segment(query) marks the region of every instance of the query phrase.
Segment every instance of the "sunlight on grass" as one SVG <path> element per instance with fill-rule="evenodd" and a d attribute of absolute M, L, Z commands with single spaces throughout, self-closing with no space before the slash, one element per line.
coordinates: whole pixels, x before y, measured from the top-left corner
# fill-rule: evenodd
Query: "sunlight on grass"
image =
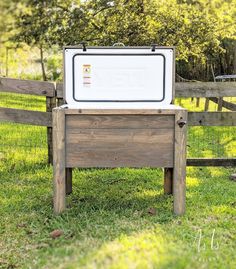
<path fill-rule="evenodd" d="M 177 217 L 172 214 L 173 200 L 172 195 L 163 195 L 163 169 L 151 169 L 147 168 L 139 169 L 120 168 L 114 169 L 73 169 L 73 193 L 67 199 L 68 208 L 64 214 L 57 216 L 52 214 L 52 167 L 47 165 L 47 140 L 45 127 L 30 126 L 10 123 L 0 123 L 0 177 L 1 181 L 0 196 L 0 268 L 45 269 L 67 269 L 99 268 L 104 269 L 117 268 L 139 268 L 186 269 L 225 268 L 236 268 L 235 245 L 235 198 L 236 186 L 235 182 L 229 180 L 230 173 L 235 173 L 235 168 L 199 168 L 187 167 L 187 213 L 181 217 Z M 190 127 L 188 135 L 188 156 L 197 157 L 236 156 L 235 127 Z M 35 110 L 44 110 L 46 101 L 37 97 L 35 103 L 28 106 L 34 106 Z M 214 228 L 216 236 L 215 241 L 220 243 L 219 250 L 211 249 L 211 238 Z M 63 231 L 63 235 L 55 240 L 50 237 L 50 233 L 57 228 Z M 199 238 L 199 229 L 203 234 L 200 251 L 198 253 L 197 244 Z M 182 104 L 190 107 L 196 105 L 189 100 L 182 100 Z M 21 107 L 18 103 L 12 100 L 10 106 Z M 155 208 L 156 214 L 149 214 L 149 208 Z M 199 110 L 203 108 L 204 103 L 200 102 Z M 1 104 L 6 104 L 1 99 Z"/>
<path fill-rule="evenodd" d="M 46 111 L 46 98 L 41 96 L 30 95 L 24 94 L 8 93 L 4 92 L 0 92 L 0 107 L 12 108 L 28 110 L 45 111 Z"/>
<path fill-rule="evenodd" d="M 167 241 L 166 235 L 161 231 L 144 231 L 146 232 L 137 233 L 131 236 L 122 235 L 119 239 L 105 244 L 91 257 L 91 261 L 85 265 L 86 268 L 94 268 L 95 266 L 98 268 L 152 268 L 152 266 L 160 266 L 165 264 L 169 262 L 167 250 L 170 251 L 170 247 L 174 249 L 174 245 Z M 74 268 L 77 268 L 75 264 Z"/>
<path fill-rule="evenodd" d="M 198 179 L 197 178 L 189 177 L 188 176 L 187 186 L 189 187 L 198 186 L 200 184 Z"/>

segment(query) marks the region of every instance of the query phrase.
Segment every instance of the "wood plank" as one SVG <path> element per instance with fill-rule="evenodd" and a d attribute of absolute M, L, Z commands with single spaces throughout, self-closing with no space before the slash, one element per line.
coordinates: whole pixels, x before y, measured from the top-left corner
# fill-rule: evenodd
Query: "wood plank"
<path fill-rule="evenodd" d="M 35 111 L 23 110 L 19 109 L 5 108 L 1 108 L 0 106 L 0 121 L 4 121 L 11 122 L 26 124 L 42 126 L 48 126 L 48 127 L 52 126 L 52 113 L 47 112 Z"/>
<path fill-rule="evenodd" d="M 42 96 L 54 97 L 55 95 L 55 86 L 53 82 L 40 81 L 28 80 L 13 79 L 11 78 L 0 77 L 0 92 L 9 92 L 21 94 L 39 95 Z"/>
<path fill-rule="evenodd" d="M 59 108 L 53 109 L 53 172 L 54 192 L 53 197 L 54 211 L 56 214 L 60 213 L 65 210 L 66 206 L 66 199 L 65 201 L 66 193 L 66 179 L 65 156 L 65 119 L 64 110 Z"/>
<path fill-rule="evenodd" d="M 188 125 L 191 126 L 236 126 L 236 112 L 188 112 Z"/>
<path fill-rule="evenodd" d="M 185 110 L 184 108 L 174 105 L 170 105 L 165 108 L 153 109 L 73 109 L 69 108 L 65 109 L 65 114 L 68 115 L 76 115 L 80 114 L 89 115 L 103 115 L 101 114 L 108 115 L 157 115 L 161 115 L 159 114 L 166 115 L 173 115 L 175 114 L 175 110 Z"/>
<path fill-rule="evenodd" d="M 80 116 L 76 115 L 72 115 L 66 118 L 66 128 L 73 132 L 74 129 L 88 128 L 91 129 L 97 128 L 114 129 L 123 129 L 127 128 L 131 129 L 144 128 L 173 129 L 174 127 L 174 116 L 168 115 L 162 115 L 158 116 L 154 115 L 149 115 L 145 116 L 141 115 L 85 115 Z"/>
<path fill-rule="evenodd" d="M 74 149 L 72 152 L 71 148 L 67 148 L 68 152 L 66 158 L 66 167 L 76 167 L 87 168 L 92 167 L 101 168 L 108 167 L 106 168 L 121 167 L 172 167 L 173 165 L 173 150 L 167 147 L 163 150 L 152 145 L 142 147 L 142 146 L 134 144 L 126 147 L 119 147 L 115 148 L 113 147 L 105 148 L 103 147 L 94 149 L 90 148 L 91 149 L 76 148 L 74 145 Z"/>
<path fill-rule="evenodd" d="M 235 167 L 236 165 L 236 158 L 190 158 L 188 159 L 187 160 L 187 166 L 230 166 Z"/>
<path fill-rule="evenodd" d="M 175 85 L 175 97 L 235 97 L 236 95 L 236 82 L 176 82 Z M 57 97 L 59 98 L 63 98 L 63 83 L 57 83 Z"/>
<path fill-rule="evenodd" d="M 174 149 L 174 162 L 173 185 L 174 207 L 174 213 L 178 215 L 183 215 L 185 212 L 186 189 L 186 149 L 187 129 L 187 125 L 181 126 L 180 127 L 178 123 L 180 120 L 187 121 L 187 111 L 176 111 L 175 124 L 175 135 L 174 142 L 175 140 Z"/>
<path fill-rule="evenodd" d="M 175 97 L 235 97 L 236 95 L 236 82 L 179 82 L 175 84 Z"/>
<path fill-rule="evenodd" d="M 81 147 L 85 146 L 88 147 L 92 147 L 96 146 L 96 144 L 102 147 L 109 147 L 107 146 L 112 145 L 119 143 L 122 145 L 133 143 L 142 143 L 147 145 L 152 144 L 161 144 L 159 145 L 171 144 L 173 145 L 174 134 L 173 129 L 113 129 L 74 129 L 72 133 L 71 130 L 66 129 L 67 133 L 66 134 L 66 144 L 67 146 L 71 144 L 77 144 Z"/>
<path fill-rule="evenodd" d="M 173 167 L 173 144 L 174 134 L 172 129 L 164 129 L 160 130 L 156 129 L 138 129 L 134 130 L 130 129 L 84 129 L 76 131 L 78 133 L 72 133 L 67 130 L 66 141 L 66 166 L 69 167 Z"/>

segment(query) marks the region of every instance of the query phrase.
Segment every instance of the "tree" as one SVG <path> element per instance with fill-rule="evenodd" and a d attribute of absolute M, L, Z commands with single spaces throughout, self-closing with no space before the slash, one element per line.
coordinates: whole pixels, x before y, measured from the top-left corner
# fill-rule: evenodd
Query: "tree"
<path fill-rule="evenodd" d="M 14 36 L 14 41 L 27 43 L 32 46 L 37 46 L 40 50 L 42 71 L 44 79 L 47 79 L 44 64 L 44 51 L 55 45 L 61 47 L 65 45 L 76 45 L 85 40 L 90 45 L 111 45 L 119 41 L 127 45 L 150 45 L 155 42 L 159 45 L 176 46 L 177 50 L 178 71 L 190 78 L 202 77 L 208 79 L 209 75 L 208 69 L 209 63 L 218 67 L 222 65 L 223 69 L 228 71 L 232 70 L 233 58 L 232 45 L 235 49 L 235 31 L 234 27 L 236 10 L 236 0 L 150 0 L 88 0 L 78 1 L 68 0 L 23 0 L 21 4 L 20 12 L 15 15 L 17 32 Z"/>

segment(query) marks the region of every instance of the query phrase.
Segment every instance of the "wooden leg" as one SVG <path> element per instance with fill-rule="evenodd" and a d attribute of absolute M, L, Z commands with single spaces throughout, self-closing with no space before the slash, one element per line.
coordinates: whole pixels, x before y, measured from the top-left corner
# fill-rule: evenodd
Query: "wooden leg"
<path fill-rule="evenodd" d="M 68 195 L 72 193 L 72 168 L 66 168 L 66 194 Z"/>
<path fill-rule="evenodd" d="M 183 110 L 179 110 L 176 114 L 175 119 L 175 145 L 174 162 L 173 185 L 174 207 L 174 213 L 177 215 L 183 215 L 185 212 L 186 189 L 186 179 L 185 181 L 186 175 L 186 132 L 187 128 L 186 124 L 181 127 L 178 123 L 179 120 L 187 121 L 187 111 Z"/>
<path fill-rule="evenodd" d="M 54 211 L 56 214 L 60 213 L 64 211 L 66 207 L 66 203 L 65 199 L 66 193 L 66 180 L 65 157 L 65 117 L 64 110 L 60 108 L 53 109 L 53 166 L 54 188 L 54 198 L 53 196 Z"/>
<path fill-rule="evenodd" d="M 173 194 L 173 187 L 172 189 L 173 181 L 173 168 L 164 168 L 164 194 Z"/>

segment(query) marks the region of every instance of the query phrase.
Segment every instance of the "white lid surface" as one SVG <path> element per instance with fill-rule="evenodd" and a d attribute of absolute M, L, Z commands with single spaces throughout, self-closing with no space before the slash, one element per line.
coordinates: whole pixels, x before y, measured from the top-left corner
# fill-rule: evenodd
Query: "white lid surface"
<path fill-rule="evenodd" d="M 173 70 L 174 54 L 172 48 L 158 48 L 153 52 L 148 48 L 88 48 L 85 52 L 80 48 L 71 48 L 65 48 L 64 65 L 65 99 L 68 104 L 79 108 L 84 106 L 94 108 L 101 108 L 112 107 L 116 108 L 139 107 L 149 107 L 149 104 L 153 106 L 159 107 L 170 104 L 172 100 L 173 78 Z"/>

